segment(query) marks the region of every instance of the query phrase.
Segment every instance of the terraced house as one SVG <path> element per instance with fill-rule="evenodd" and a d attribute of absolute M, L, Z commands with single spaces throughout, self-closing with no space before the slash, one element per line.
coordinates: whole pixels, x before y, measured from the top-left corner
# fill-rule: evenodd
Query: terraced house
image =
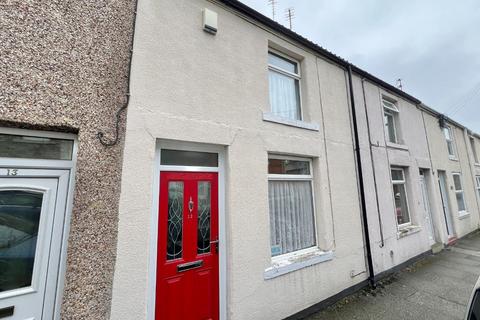
<path fill-rule="evenodd" d="M 1 80 L 0 149 L 0 315 L 12 319 L 277 319 L 300 317 L 325 306 L 339 298 L 374 282 L 396 269 L 445 246 L 479 228 L 480 179 L 479 136 L 421 103 L 418 99 L 386 83 L 235 0 L 141 0 L 134 2 L 76 3 L 36 5 L 17 3 L 3 13 L 2 26 L 12 31 L 3 41 L 9 54 L 8 76 Z M 45 33 L 45 37 L 34 37 L 32 31 Z"/>
<path fill-rule="evenodd" d="M 434 213 L 432 222 L 435 240 L 446 244 L 453 241 L 458 237 L 462 237 L 478 228 L 479 222 L 479 194 L 477 190 L 478 185 L 476 180 L 478 165 L 475 159 L 477 155 L 476 151 L 477 137 L 470 130 L 450 119 L 446 119 L 429 108 L 424 106 L 423 113 L 431 157 L 432 165 L 436 172 L 438 181 L 432 188 L 433 197 L 431 206 Z"/>

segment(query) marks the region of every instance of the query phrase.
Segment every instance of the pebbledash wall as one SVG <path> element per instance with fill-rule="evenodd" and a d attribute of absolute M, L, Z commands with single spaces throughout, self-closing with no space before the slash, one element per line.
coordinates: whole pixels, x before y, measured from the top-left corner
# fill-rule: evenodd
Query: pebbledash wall
<path fill-rule="evenodd" d="M 116 251 L 118 202 L 120 191 L 120 177 L 122 163 L 124 116 L 121 121 L 120 143 L 108 149 L 97 140 L 97 132 L 104 131 L 109 139 L 115 131 L 115 116 L 117 109 L 125 103 L 134 9 L 134 1 L 46 1 L 39 2 L 10 0 L 0 6 L 0 57 L 0 126 L 76 133 L 78 137 L 78 153 L 73 208 L 68 245 L 68 254 L 62 312 L 62 319 L 109 319 L 111 292 Z"/>
<path fill-rule="evenodd" d="M 155 284 L 152 260 L 152 235 L 156 227 L 151 219 L 156 213 L 154 198 L 159 195 L 155 183 L 155 151 L 158 144 L 167 141 L 173 146 L 188 142 L 201 146 L 205 144 L 221 147 L 225 154 L 225 227 L 226 241 L 219 254 L 226 253 L 226 269 L 224 273 L 226 292 L 221 293 L 221 317 L 231 319 L 282 319 L 367 279 L 363 238 L 346 71 L 328 60 L 221 4 L 200 0 L 159 1 L 143 0 L 139 2 L 131 81 L 132 94 L 128 114 L 120 206 L 119 236 L 112 305 L 112 319 L 144 319 L 151 316 L 154 305 L 151 287 Z M 267 170 L 268 155 L 273 153 L 313 159 L 314 199 L 316 213 L 317 247 L 329 258 L 323 262 L 269 280 L 266 272 L 272 265 L 271 257 Z M 275 122 L 270 115 L 268 77 L 268 48 L 274 48 L 300 61 L 303 122 L 287 125 Z M 218 13 L 219 30 L 215 37 L 202 30 L 202 11 L 206 7 Z"/>

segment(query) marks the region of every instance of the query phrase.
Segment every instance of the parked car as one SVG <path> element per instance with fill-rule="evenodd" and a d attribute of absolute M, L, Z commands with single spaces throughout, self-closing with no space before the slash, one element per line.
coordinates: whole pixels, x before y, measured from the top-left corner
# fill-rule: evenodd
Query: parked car
<path fill-rule="evenodd" d="M 465 320 L 480 320 L 480 277 L 474 288 L 468 307 Z"/>

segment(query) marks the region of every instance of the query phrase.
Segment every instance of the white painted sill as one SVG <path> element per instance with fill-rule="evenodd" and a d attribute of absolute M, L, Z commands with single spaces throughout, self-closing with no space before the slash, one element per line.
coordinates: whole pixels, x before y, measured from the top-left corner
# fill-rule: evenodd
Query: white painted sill
<path fill-rule="evenodd" d="M 387 141 L 387 147 L 395 149 L 405 150 L 408 151 L 409 149 L 407 145 L 403 144 L 394 143 L 390 142 Z"/>
<path fill-rule="evenodd" d="M 461 220 L 468 218 L 471 216 L 469 212 L 465 211 L 461 211 L 463 212 L 459 212 L 458 219 Z"/>
<path fill-rule="evenodd" d="M 410 235 L 415 234 L 421 231 L 423 229 L 419 226 L 413 225 L 407 225 L 409 226 L 400 227 L 397 232 L 397 239 L 400 239 L 406 237 Z"/>
<path fill-rule="evenodd" d="M 301 121 L 302 120 L 294 120 L 280 117 L 271 113 L 265 113 L 264 111 L 263 116 L 263 121 L 281 124 L 293 127 L 315 131 L 319 131 L 321 129 L 320 128 L 319 124 Z"/>
<path fill-rule="evenodd" d="M 293 256 L 280 260 L 273 262 L 272 260 L 272 266 L 268 268 L 264 271 L 264 279 L 266 280 L 275 278 L 298 270 L 321 263 L 332 260 L 334 257 L 333 251 L 329 251 L 325 252 L 317 249 L 313 251 L 303 254 Z"/>
<path fill-rule="evenodd" d="M 456 157 L 452 156 L 449 156 L 449 160 L 453 161 L 457 161 L 458 163 L 459 159 L 455 156 Z"/>
<path fill-rule="evenodd" d="M 480 163 L 474 163 L 474 166 L 479 167 L 480 167 Z"/>

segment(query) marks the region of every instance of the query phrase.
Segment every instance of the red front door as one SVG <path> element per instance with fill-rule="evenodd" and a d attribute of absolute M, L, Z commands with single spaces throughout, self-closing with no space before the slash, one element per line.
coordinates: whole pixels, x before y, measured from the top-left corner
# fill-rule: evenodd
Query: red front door
<path fill-rule="evenodd" d="M 156 320 L 201 320 L 208 319 L 217 320 L 219 312 L 218 222 L 218 173 L 176 172 L 162 172 L 160 176 L 160 187 L 157 262 L 156 297 Z"/>

